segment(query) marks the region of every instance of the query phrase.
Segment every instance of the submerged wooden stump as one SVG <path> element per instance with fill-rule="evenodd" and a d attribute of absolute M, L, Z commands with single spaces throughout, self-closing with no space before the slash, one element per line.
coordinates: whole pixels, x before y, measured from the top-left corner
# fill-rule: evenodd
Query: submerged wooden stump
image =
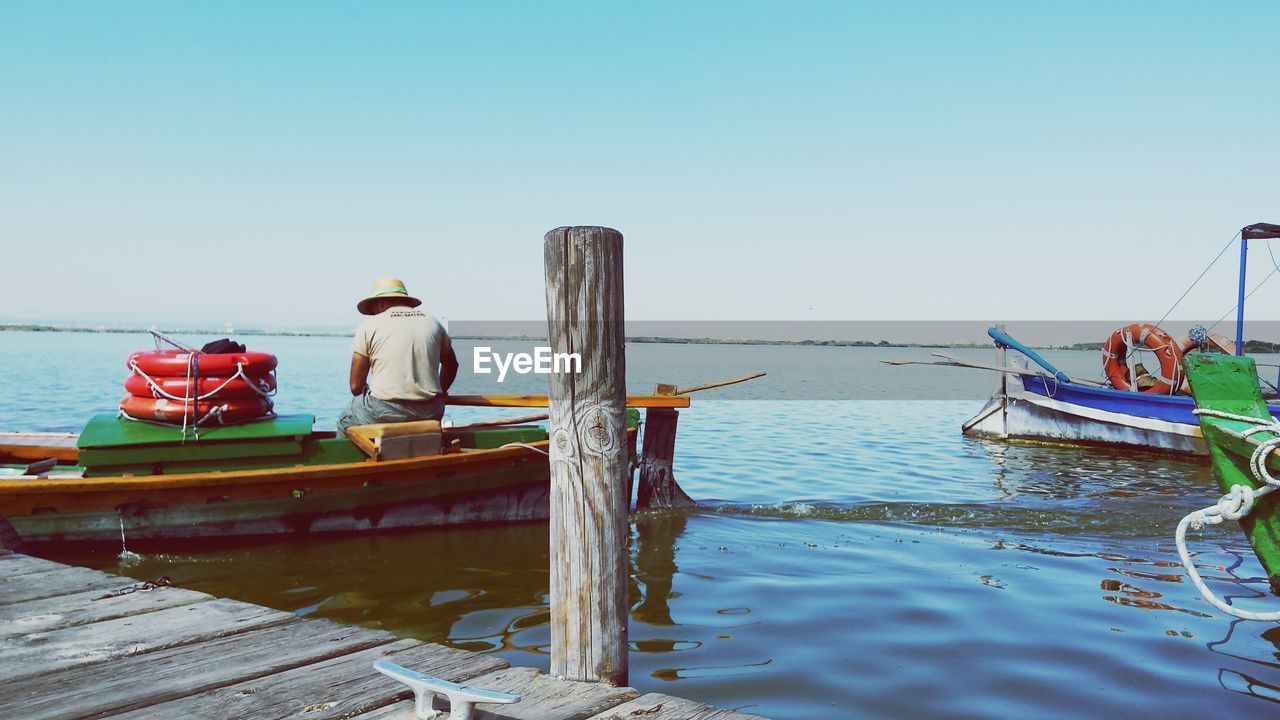
<path fill-rule="evenodd" d="M 674 478 L 673 461 L 679 412 L 671 409 L 651 408 L 646 413 L 636 504 L 636 510 L 668 508 L 696 507 L 697 503 L 683 491 Z"/>
<path fill-rule="evenodd" d="M 544 248 L 549 339 L 552 353 L 579 353 L 582 371 L 553 373 L 549 376 L 550 488 L 550 584 L 551 674 L 569 679 L 625 685 L 627 681 L 627 567 L 629 462 L 625 418 L 626 414 L 623 291 L 623 237 L 618 231 L 601 227 L 564 227 L 545 234 Z"/>

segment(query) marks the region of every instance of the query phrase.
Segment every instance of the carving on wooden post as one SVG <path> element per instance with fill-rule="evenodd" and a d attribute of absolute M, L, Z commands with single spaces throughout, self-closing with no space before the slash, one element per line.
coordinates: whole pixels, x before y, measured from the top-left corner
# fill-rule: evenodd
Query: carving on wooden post
<path fill-rule="evenodd" d="M 554 373 L 549 376 L 549 410 L 551 478 L 550 502 L 551 570 L 551 674 L 573 680 L 627 684 L 627 567 L 629 458 L 625 438 L 625 380 L 622 236 L 617 230 L 600 227 L 562 227 L 545 234 L 544 249 L 549 340 L 552 352 L 578 353 L 582 360 L 580 373 Z"/>

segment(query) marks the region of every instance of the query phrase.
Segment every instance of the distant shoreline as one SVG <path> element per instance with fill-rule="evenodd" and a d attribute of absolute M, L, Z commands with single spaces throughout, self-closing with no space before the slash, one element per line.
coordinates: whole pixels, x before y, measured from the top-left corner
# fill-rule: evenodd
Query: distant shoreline
<path fill-rule="evenodd" d="M 233 335 L 260 336 L 340 337 L 352 337 L 354 332 L 267 330 L 255 329 L 237 330 L 198 328 L 156 328 L 157 331 L 166 334 Z M 147 334 L 151 331 L 145 328 L 127 327 L 109 327 L 61 326 L 30 324 L 0 324 L 0 331 L 68 333 L 129 334 Z"/>
<path fill-rule="evenodd" d="M 652 336 L 626 337 L 628 344 L 673 344 L 708 345 L 885 348 L 979 349 L 990 349 L 992 344 L 964 343 L 897 343 L 884 340 L 877 341 L 857 340 L 780 340 L 691 338 Z M 354 332 L 269 330 L 255 329 L 232 331 L 196 328 L 192 329 L 159 329 L 166 334 L 175 334 L 298 337 L 352 337 Z M 30 324 L 0 324 L 0 331 L 30 332 L 123 334 L 147 334 L 149 330 L 141 328 L 64 326 Z M 479 335 L 457 334 L 454 338 L 464 340 L 498 340 L 524 342 L 546 342 L 546 337 Z M 1256 340 L 1246 340 L 1243 346 L 1246 354 L 1280 354 L 1280 343 Z M 1100 351 L 1104 343 L 1076 343 L 1059 345 L 1032 345 L 1034 349 L 1053 350 Z"/>
<path fill-rule="evenodd" d="M 691 338 L 655 336 L 626 337 L 627 342 L 637 344 L 679 344 L 704 345 L 849 347 L 977 349 L 991 348 L 991 344 L 965 343 L 897 343 L 884 340 L 875 341 L 861 340 L 776 340 L 742 339 Z M 269 330 L 253 329 L 228 331 L 205 328 L 156 328 L 166 334 L 301 337 L 352 337 L 354 332 Z M 32 324 L 0 324 L 0 331 L 66 333 L 147 334 L 149 329 L 132 327 L 107 327 L 63 326 Z M 504 340 L 508 341 L 545 342 L 547 338 L 524 335 L 512 336 L 457 334 L 453 338 L 467 340 Z"/>

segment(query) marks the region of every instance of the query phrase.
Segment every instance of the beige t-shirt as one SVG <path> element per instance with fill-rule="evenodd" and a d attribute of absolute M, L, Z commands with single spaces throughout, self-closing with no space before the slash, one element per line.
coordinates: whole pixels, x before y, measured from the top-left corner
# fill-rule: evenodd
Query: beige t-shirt
<path fill-rule="evenodd" d="M 418 309 L 399 306 L 390 308 L 363 321 L 357 329 L 353 344 L 353 351 L 370 359 L 368 390 L 373 397 L 384 400 L 429 400 L 441 393 L 439 377 L 440 355 L 449 338 L 439 322 L 431 315 Z"/>

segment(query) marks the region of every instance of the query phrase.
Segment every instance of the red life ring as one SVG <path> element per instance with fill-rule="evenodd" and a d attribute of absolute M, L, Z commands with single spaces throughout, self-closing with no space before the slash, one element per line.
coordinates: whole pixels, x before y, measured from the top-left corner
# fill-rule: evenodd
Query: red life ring
<path fill-rule="evenodd" d="M 202 376 L 198 378 L 195 395 L 209 400 L 218 399 L 247 398 L 262 397 L 262 393 L 272 393 L 276 388 L 276 380 L 274 375 L 268 374 L 256 377 L 250 377 L 252 384 L 241 378 L 209 377 Z M 165 393 L 176 398 L 191 399 L 192 382 L 186 377 L 159 376 L 150 378 L 161 390 L 157 391 L 145 377 L 135 372 L 126 378 L 124 385 L 127 392 L 136 397 L 151 398 L 166 397 Z M 214 397 L 205 397 L 216 390 Z"/>
<path fill-rule="evenodd" d="M 130 369 L 136 368 L 151 376 L 163 376 L 186 377 L 189 373 L 201 376 L 232 377 L 240 367 L 246 375 L 261 377 L 277 367 L 277 357 L 266 352 L 247 351 L 243 353 L 195 353 L 194 367 L 189 367 L 191 354 L 182 350 L 162 351 L 137 351 L 128 356 L 127 365 Z"/>
<path fill-rule="evenodd" d="M 245 398 L 187 403 L 160 398 L 147 398 L 130 395 L 121 400 L 119 407 L 124 414 L 133 419 L 178 424 L 182 424 L 185 420 L 192 425 L 214 414 L 207 422 L 218 424 L 227 424 L 260 418 L 272 413 L 272 402 L 264 398 Z"/>
<path fill-rule="evenodd" d="M 1128 358 L 1130 343 L 1140 344 L 1155 352 L 1160 364 L 1160 374 L 1156 377 L 1157 383 L 1151 387 L 1141 391 L 1148 394 L 1171 395 L 1182 387 L 1184 378 L 1181 365 L 1182 351 L 1177 343 L 1161 328 L 1147 323 L 1135 323 L 1123 327 L 1112 333 L 1104 346 L 1103 353 L 1104 371 L 1111 386 L 1118 390 L 1130 390 Z"/>

